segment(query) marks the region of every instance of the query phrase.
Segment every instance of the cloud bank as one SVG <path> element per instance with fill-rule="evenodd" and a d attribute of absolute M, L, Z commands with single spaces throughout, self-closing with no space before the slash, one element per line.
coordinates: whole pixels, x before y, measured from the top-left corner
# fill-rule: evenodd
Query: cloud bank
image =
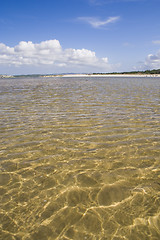
<path fill-rule="evenodd" d="M 87 69 L 98 69 L 102 71 L 106 71 L 111 69 L 113 67 L 108 62 L 108 58 L 106 57 L 102 58 L 98 58 L 95 52 L 87 49 L 72 49 L 74 48 L 63 49 L 60 44 L 59 40 L 53 39 L 55 40 L 49 40 L 38 43 L 34 43 L 30 41 L 26 42 L 27 41 L 22 41 L 17 45 L 13 47 L 9 47 L 2 43 L 0 43 L 0 66 L 14 66 L 18 67 L 25 66 L 34 66 L 39 67 L 48 66 L 53 67 L 60 71 L 63 67 L 63 70 L 72 69 L 78 69 L 79 71 Z"/>
<path fill-rule="evenodd" d="M 149 54 L 146 59 L 145 64 L 145 68 L 150 69 L 160 69 L 160 50 L 155 54 Z"/>

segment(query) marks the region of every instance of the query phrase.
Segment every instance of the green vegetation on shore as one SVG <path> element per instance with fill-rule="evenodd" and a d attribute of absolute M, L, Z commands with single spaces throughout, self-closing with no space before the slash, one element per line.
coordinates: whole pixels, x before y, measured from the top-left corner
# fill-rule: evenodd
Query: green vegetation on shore
<path fill-rule="evenodd" d="M 149 74 L 160 74 L 160 69 L 154 69 L 152 70 L 138 71 L 124 72 L 119 72 L 105 73 L 93 73 L 94 75 L 99 74 L 97 75 L 102 74 L 106 74 L 104 75 L 109 74 L 115 74 L 113 75 L 118 74 L 116 75 L 121 74 L 133 74 L 131 75 L 135 74 L 139 75 L 137 74 L 143 74 L 141 75 L 146 74 L 144 75 Z"/>

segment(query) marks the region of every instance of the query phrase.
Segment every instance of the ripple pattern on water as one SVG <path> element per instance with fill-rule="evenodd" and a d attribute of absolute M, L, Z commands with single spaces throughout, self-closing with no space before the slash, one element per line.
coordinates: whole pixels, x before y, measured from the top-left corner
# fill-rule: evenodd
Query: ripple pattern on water
<path fill-rule="evenodd" d="M 160 164 L 159 151 L 160 147 L 159 126 L 160 115 L 159 96 L 160 78 L 92 78 L 56 78 L 0 79 L 0 146 L 0 216 L 1 222 L 0 233 L 1 239 L 16 240 L 63 240 L 71 239 L 80 240 L 119 240 L 123 239 L 160 240 Z"/>

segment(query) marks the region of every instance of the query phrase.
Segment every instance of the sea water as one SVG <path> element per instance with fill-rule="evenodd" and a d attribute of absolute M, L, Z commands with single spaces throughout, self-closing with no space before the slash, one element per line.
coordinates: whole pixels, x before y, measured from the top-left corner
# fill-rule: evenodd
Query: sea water
<path fill-rule="evenodd" d="M 82 240 L 119 240 L 123 239 L 136 240 L 160 240 L 160 234 L 160 107 L 159 96 L 160 78 L 152 77 L 80 77 L 26 78 L 0 79 L 0 205 L 1 239 L 16 240 L 65 240 L 69 239 Z"/>

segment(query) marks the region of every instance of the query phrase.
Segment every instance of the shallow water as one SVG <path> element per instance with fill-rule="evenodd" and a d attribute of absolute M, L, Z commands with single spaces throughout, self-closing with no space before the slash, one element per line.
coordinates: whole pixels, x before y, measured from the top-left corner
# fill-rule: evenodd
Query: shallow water
<path fill-rule="evenodd" d="M 69 239 L 82 240 L 119 240 L 123 239 L 136 240 L 160 240 L 160 160 L 159 155 L 160 143 L 159 126 L 160 115 L 159 100 L 160 78 L 124 78 L 89 77 L 85 78 L 48 78 L 0 79 L 0 86 L 0 172 L 0 202 L 1 240 L 49 240 L 58 239 L 65 240 Z"/>

